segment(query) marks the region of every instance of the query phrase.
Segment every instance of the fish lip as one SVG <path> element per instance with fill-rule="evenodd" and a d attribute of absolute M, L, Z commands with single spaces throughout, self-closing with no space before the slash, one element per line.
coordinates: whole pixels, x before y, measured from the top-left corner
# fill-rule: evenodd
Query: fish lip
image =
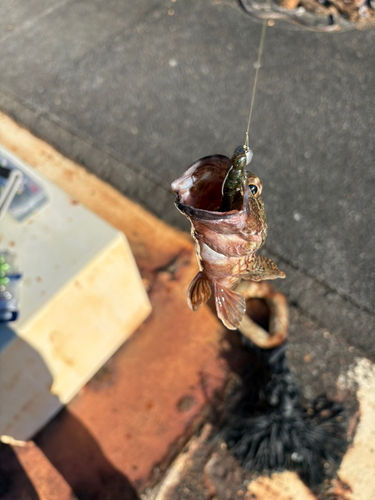
<path fill-rule="evenodd" d="M 172 184 L 172 189 L 176 195 L 175 205 L 178 210 L 188 217 L 196 220 L 207 221 L 216 221 L 232 219 L 243 214 L 249 215 L 249 201 L 250 191 L 245 178 L 244 180 L 244 193 L 242 206 L 240 210 L 233 210 L 225 212 L 203 208 L 199 205 L 207 204 L 211 201 L 219 207 L 221 204 L 221 196 L 222 184 L 224 180 L 231 162 L 227 156 L 221 155 L 209 155 L 201 158 L 197 160 L 177 179 Z M 196 204 L 190 201 L 196 201 Z"/>
<path fill-rule="evenodd" d="M 221 168 L 221 164 L 227 164 L 227 168 L 221 170 L 226 172 L 230 164 L 230 159 L 224 155 L 217 154 L 215 155 L 209 155 L 201 158 L 192 163 L 184 173 L 178 178 L 173 181 L 171 185 L 172 190 L 178 197 L 179 193 L 179 189 L 178 187 L 182 182 L 182 181 L 192 175 L 196 172 L 198 168 L 202 168 L 206 165 L 212 165 L 217 168 Z"/>
<path fill-rule="evenodd" d="M 191 218 L 205 220 L 209 220 L 213 221 L 226 219 L 230 219 L 242 212 L 242 208 L 240 211 L 234 210 L 229 212 L 207 211 L 209 210 L 199 209 L 195 208 L 189 205 L 186 205 L 178 201 L 178 198 L 176 198 L 175 205 L 178 210 L 182 212 L 187 216 Z"/>

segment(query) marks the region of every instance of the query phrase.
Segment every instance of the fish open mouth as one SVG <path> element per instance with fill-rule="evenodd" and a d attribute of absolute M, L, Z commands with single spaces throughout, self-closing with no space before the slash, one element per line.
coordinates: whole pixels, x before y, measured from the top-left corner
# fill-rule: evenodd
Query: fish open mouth
<path fill-rule="evenodd" d="M 230 165 L 230 159 L 223 155 L 212 155 L 200 159 L 193 163 L 183 175 L 172 183 L 172 189 L 176 195 L 176 207 L 187 216 L 195 217 L 200 216 L 207 220 L 224 219 L 233 217 L 244 209 L 243 201 L 238 209 L 233 210 L 226 212 L 221 212 L 220 209 L 222 202 L 222 186 Z"/>

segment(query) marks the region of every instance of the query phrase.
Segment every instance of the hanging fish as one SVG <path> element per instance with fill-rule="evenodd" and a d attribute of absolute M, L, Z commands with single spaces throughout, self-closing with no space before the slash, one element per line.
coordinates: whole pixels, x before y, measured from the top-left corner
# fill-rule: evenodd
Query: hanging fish
<path fill-rule="evenodd" d="M 256 251 L 264 244 L 267 233 L 267 224 L 263 201 L 261 197 L 262 185 L 260 179 L 244 169 L 252 157 L 251 151 L 245 146 L 236 149 L 231 159 L 222 155 L 213 155 L 202 158 L 193 163 L 183 175 L 172 183 L 172 188 L 176 196 L 175 204 L 178 210 L 191 221 L 191 233 L 196 242 L 196 254 L 200 270 L 191 283 L 187 292 L 188 306 L 195 311 L 208 300 L 211 294 L 210 283 L 213 287 L 217 314 L 227 328 L 232 329 L 238 328 L 245 313 L 246 307 L 244 296 L 234 291 L 241 279 L 259 281 L 286 277 L 284 273 L 278 270 L 273 261 L 265 257 L 256 255 Z"/>

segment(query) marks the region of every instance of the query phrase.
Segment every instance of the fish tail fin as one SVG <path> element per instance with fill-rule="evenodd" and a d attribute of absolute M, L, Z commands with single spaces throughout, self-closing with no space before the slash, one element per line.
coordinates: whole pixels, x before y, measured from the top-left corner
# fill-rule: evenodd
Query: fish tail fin
<path fill-rule="evenodd" d="M 280 278 L 285 278 L 285 273 L 279 270 L 274 262 L 270 259 L 263 256 L 256 256 L 254 260 L 251 262 L 249 271 L 246 275 L 242 276 L 243 279 L 255 281 L 257 282 L 265 280 L 270 280 Z"/>
<path fill-rule="evenodd" d="M 187 298 L 188 306 L 194 311 L 198 310 L 200 306 L 204 304 L 210 298 L 211 294 L 211 290 L 208 281 L 203 272 L 199 272 L 194 278 L 191 283 L 188 289 L 187 294 Z"/>
<path fill-rule="evenodd" d="M 238 328 L 246 311 L 246 305 L 245 298 L 240 294 L 221 286 L 217 283 L 214 283 L 214 287 L 215 299 L 217 314 L 225 326 L 229 329 L 234 330 Z"/>

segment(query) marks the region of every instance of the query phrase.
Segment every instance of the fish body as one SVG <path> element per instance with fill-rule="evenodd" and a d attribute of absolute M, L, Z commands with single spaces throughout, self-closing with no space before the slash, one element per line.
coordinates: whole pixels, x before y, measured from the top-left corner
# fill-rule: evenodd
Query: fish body
<path fill-rule="evenodd" d="M 256 281 L 286 277 L 270 259 L 256 255 L 256 251 L 264 244 L 267 233 L 267 225 L 263 202 L 261 196 L 262 185 L 257 177 L 249 173 L 242 176 L 242 184 L 239 197 L 238 179 L 235 188 L 235 208 L 223 211 L 223 198 L 225 198 L 225 183 L 233 166 L 233 160 L 223 155 L 212 155 L 195 161 L 184 174 L 172 183 L 172 188 L 176 196 L 175 206 L 191 221 L 191 233 L 196 243 L 196 254 L 200 270 L 191 283 L 187 292 L 189 305 L 192 310 L 196 310 L 209 299 L 211 294 L 210 283 L 214 290 L 217 315 L 228 329 L 237 329 L 246 311 L 245 298 L 234 290 L 241 279 Z"/>

